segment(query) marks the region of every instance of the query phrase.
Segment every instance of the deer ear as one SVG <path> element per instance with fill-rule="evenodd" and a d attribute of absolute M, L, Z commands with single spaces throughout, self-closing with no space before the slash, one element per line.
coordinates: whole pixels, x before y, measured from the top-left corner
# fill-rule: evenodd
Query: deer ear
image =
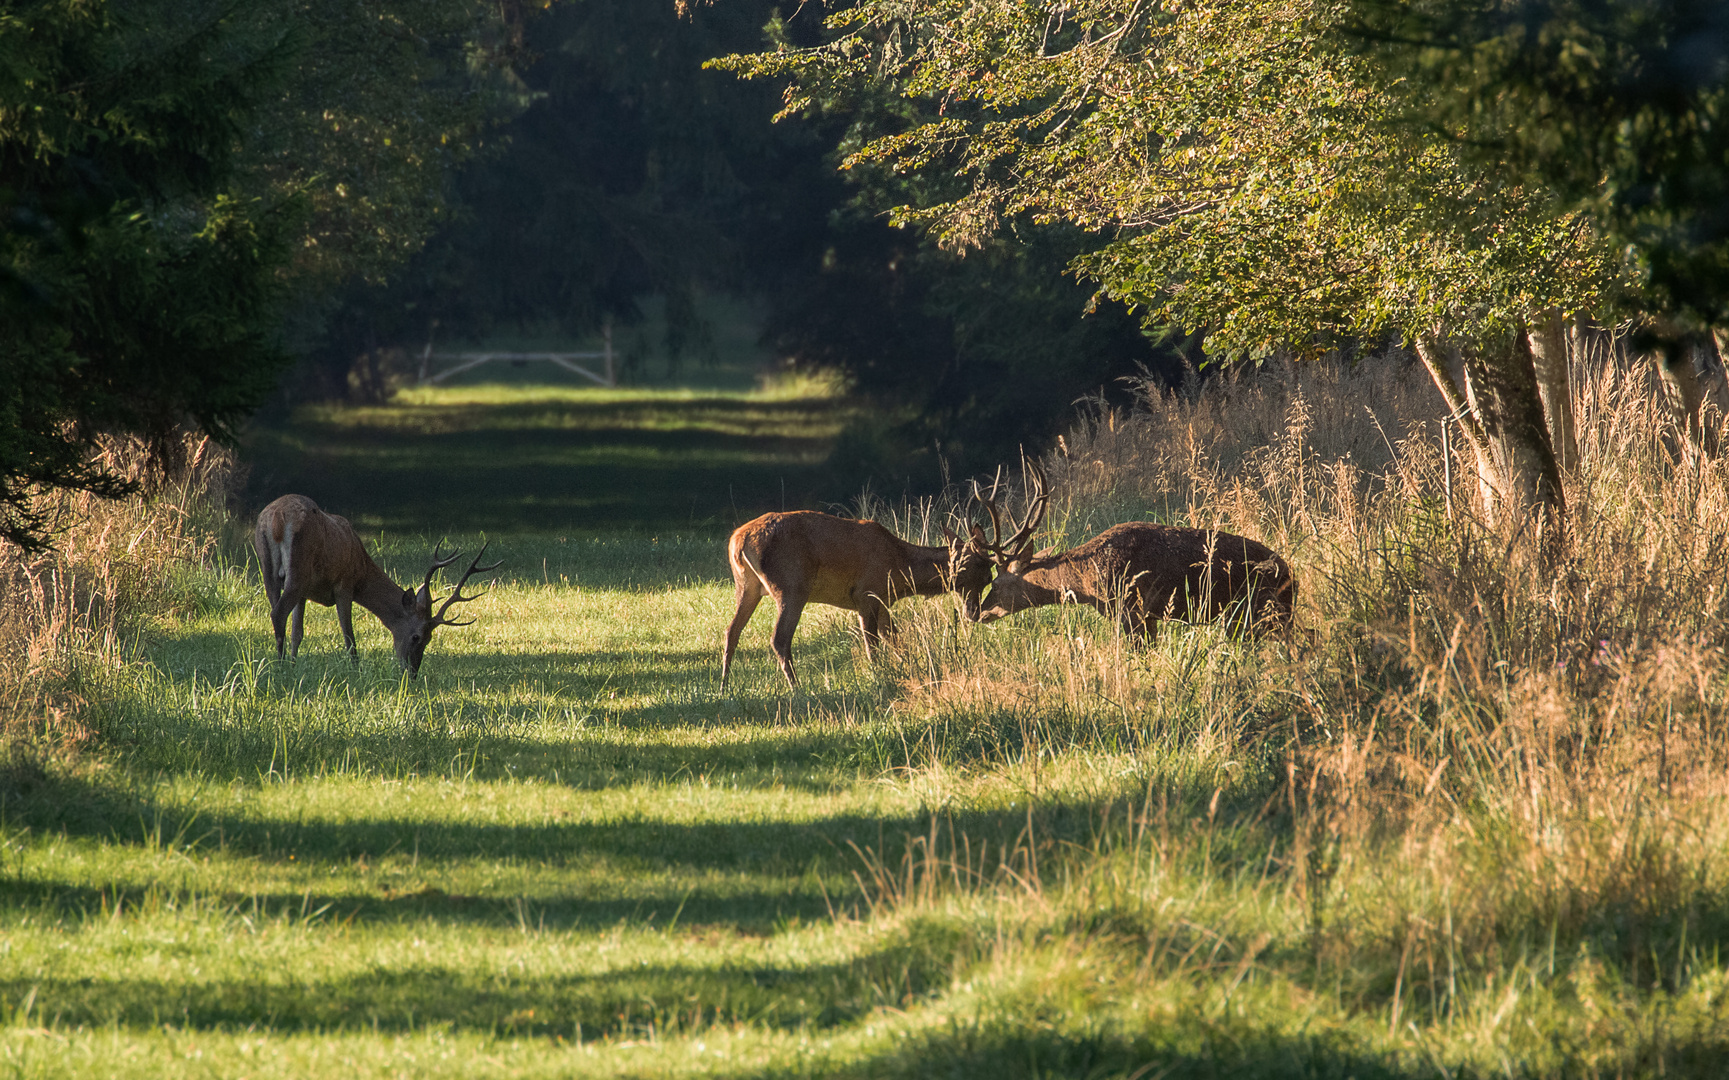
<path fill-rule="evenodd" d="M 972 525 L 970 532 L 970 538 L 973 543 L 981 547 L 985 547 L 985 535 L 981 527 L 976 523 Z"/>
<path fill-rule="evenodd" d="M 952 530 L 945 525 L 942 529 L 942 533 L 947 543 L 951 546 L 956 545 L 957 539 Z"/>
<path fill-rule="evenodd" d="M 401 601 L 403 608 L 406 610 L 412 607 L 416 596 L 412 590 L 404 589 L 402 594 Z"/>
<path fill-rule="evenodd" d="M 414 605 L 418 613 L 422 615 L 430 615 L 432 600 L 429 588 L 424 584 L 414 598 Z"/>

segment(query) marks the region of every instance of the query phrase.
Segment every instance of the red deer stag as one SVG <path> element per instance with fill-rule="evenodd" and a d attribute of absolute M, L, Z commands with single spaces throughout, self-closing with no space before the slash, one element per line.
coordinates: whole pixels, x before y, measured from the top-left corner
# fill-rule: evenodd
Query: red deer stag
<path fill-rule="evenodd" d="M 966 618 L 977 620 L 980 595 L 991 580 L 992 562 L 976 526 L 969 540 L 959 540 L 945 528 L 946 546 L 927 546 L 908 543 L 874 521 L 845 519 L 811 511 L 768 513 L 735 529 L 728 543 L 728 557 L 735 584 L 736 610 L 725 636 L 720 684 L 724 689 L 739 636 L 765 594 L 774 600 L 777 612 L 771 645 L 790 688 L 797 689 L 790 645 L 805 604 L 815 602 L 857 612 L 868 658 L 882 636 L 892 633 L 891 605 L 904 596 L 959 592 Z"/>
<path fill-rule="evenodd" d="M 467 625 L 474 620 L 449 620 L 445 615 L 455 603 L 477 598 L 460 594 L 471 575 L 495 570 L 501 563 L 479 566 L 485 545 L 442 605 L 434 613 L 431 583 L 434 572 L 455 562 L 461 551 L 434 561 L 418 591 L 400 588 L 371 558 L 348 520 L 321 510 L 309 497 L 287 494 L 263 508 L 253 537 L 268 596 L 279 658 L 284 652 L 285 625 L 292 611 L 292 655 L 297 657 L 307 599 L 336 609 L 346 648 L 358 662 L 350 608 L 356 602 L 377 616 L 392 633 L 397 661 L 410 675 L 416 675 L 433 630 L 442 625 Z"/>
<path fill-rule="evenodd" d="M 1058 552 L 1048 549 L 1032 553 L 1029 539 L 1045 503 L 1043 474 L 1034 466 L 1029 472 L 1029 487 L 1040 496 L 1012 538 L 986 545 L 999 569 L 989 593 L 983 598 L 979 621 L 988 623 L 1031 607 L 1067 602 L 1084 603 L 1115 619 L 1131 637 L 1156 638 L 1158 619 L 1210 619 L 1228 612 L 1251 632 L 1289 624 L 1297 586 L 1289 566 L 1276 553 L 1256 541 L 1225 532 L 1138 522 L 1115 525 L 1078 547 Z M 980 493 L 998 537 L 1001 531 L 994 489 L 989 499 Z"/>

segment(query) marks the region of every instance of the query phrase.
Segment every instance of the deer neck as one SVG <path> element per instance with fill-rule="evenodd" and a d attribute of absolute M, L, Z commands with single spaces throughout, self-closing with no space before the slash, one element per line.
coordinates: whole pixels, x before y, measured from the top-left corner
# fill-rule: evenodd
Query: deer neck
<path fill-rule="evenodd" d="M 906 575 L 912 594 L 924 596 L 936 596 L 948 591 L 951 554 L 947 546 L 926 546 L 900 541 L 906 561 Z"/>
<path fill-rule="evenodd" d="M 1107 606 L 1105 602 L 1090 585 L 1080 565 L 1068 557 L 1065 551 L 1023 571 L 1021 576 L 1029 587 L 1029 592 L 1036 591 L 1043 594 L 1039 599 L 1043 603 L 1075 602 L 1087 604 L 1102 610 Z"/>
<path fill-rule="evenodd" d="M 393 629 L 412 615 L 412 606 L 405 607 L 403 601 L 405 590 L 380 568 L 369 559 L 366 571 L 354 593 L 354 602 L 369 610 L 388 627 Z"/>

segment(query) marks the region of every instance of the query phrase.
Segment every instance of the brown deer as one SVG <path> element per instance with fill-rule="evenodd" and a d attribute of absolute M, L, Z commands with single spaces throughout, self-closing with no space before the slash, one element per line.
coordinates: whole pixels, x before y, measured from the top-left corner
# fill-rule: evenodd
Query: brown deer
<path fill-rule="evenodd" d="M 991 580 L 992 562 L 977 526 L 964 541 L 945 528 L 946 545 L 926 546 L 904 541 L 875 521 L 844 519 L 815 511 L 768 513 L 735 529 L 728 543 L 728 557 L 735 584 L 736 611 L 725 635 L 720 683 L 724 689 L 739 636 L 765 594 L 773 599 L 777 610 L 771 646 L 790 688 L 797 689 L 790 645 L 805 604 L 815 602 L 857 612 L 868 658 L 874 655 L 875 646 L 894 629 L 889 609 L 899 598 L 914 595 L 932 596 L 951 591 L 960 594 L 966 619 L 977 620 L 980 595 Z"/>
<path fill-rule="evenodd" d="M 1258 631 L 1289 624 L 1297 586 L 1288 564 L 1260 542 L 1225 532 L 1138 522 L 1118 524 L 1072 550 L 1031 552 L 1030 537 L 1045 506 L 1043 474 L 1035 466 L 1029 469 L 1030 488 L 1041 495 L 1011 539 L 985 544 L 999 569 L 989 593 L 983 598 L 978 621 L 988 623 L 1031 607 L 1068 602 L 1083 603 L 1117 620 L 1130 636 L 1149 640 L 1155 637 L 1160 619 L 1210 619 L 1229 612 L 1243 628 Z M 1001 530 L 994 489 L 990 498 L 979 493 L 999 537 Z"/>
<path fill-rule="evenodd" d="M 477 598 L 460 594 L 470 576 L 495 570 L 502 562 L 480 567 L 485 544 L 445 602 L 434 613 L 431 583 L 434 572 L 457 561 L 460 551 L 441 559 L 435 549 L 434 561 L 418 591 L 401 588 L 371 559 L 348 519 L 322 511 L 309 497 L 287 494 L 268 505 L 260 514 L 253 539 L 268 596 L 279 658 L 284 654 L 285 625 L 292 611 L 292 655 L 298 657 L 306 600 L 335 607 L 347 650 L 358 663 L 350 606 L 356 602 L 377 616 L 392 633 L 397 661 L 410 675 L 416 675 L 433 630 L 441 625 L 467 625 L 474 620 L 453 620 L 445 617 L 455 603 Z"/>

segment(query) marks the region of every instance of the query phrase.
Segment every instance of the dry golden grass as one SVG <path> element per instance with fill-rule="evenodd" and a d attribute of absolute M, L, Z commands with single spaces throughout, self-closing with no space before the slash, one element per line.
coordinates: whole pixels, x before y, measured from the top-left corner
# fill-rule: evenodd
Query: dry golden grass
<path fill-rule="evenodd" d="M 208 438 L 186 437 L 179 466 L 166 476 L 142 444 L 130 439 L 104 439 L 97 457 L 101 468 L 140 484 L 139 494 L 114 501 L 79 492 L 45 491 L 37 496 L 53 523 L 53 548 L 34 557 L 10 545 L 0 545 L 0 685 L 8 688 L 0 702 L 0 741 L 14 772 L 26 778 L 34 773 L 37 754 L 75 755 L 91 738 L 81 714 L 89 704 L 82 676 L 91 665 L 112 667 L 125 663 L 125 643 L 173 599 L 169 581 L 177 566 L 203 563 L 215 549 L 236 467 L 234 455 Z"/>
<path fill-rule="evenodd" d="M 1300 580 L 1299 629 L 1287 642 L 1233 643 L 1213 626 L 1170 635 L 1143 652 L 1122 641 L 1104 619 L 1046 613 L 1036 633 L 978 635 L 958 646 L 942 625 L 908 624 L 896 650 L 904 713 L 932 717 L 933 733 L 994 729 L 998 748 L 1031 764 L 1059 750 L 1099 745 L 1105 731 L 1136 733 L 1142 749 L 1180 750 L 1192 771 L 1213 768 L 1220 791 L 1265 796 L 1251 829 L 1265 829 L 1286 901 L 1305 912 L 1314 963 L 1383 1000 L 1390 993 L 1394 1027 L 1406 998 L 1450 1015 L 1465 982 L 1491 980 L 1534 948 L 1587 982 L 1606 958 L 1619 986 L 1679 988 L 1704 964 L 1729 925 L 1729 680 L 1724 582 L 1729 581 L 1729 464 L 1688 452 L 1645 369 L 1611 362 L 1576 373 L 1583 462 L 1569 478 L 1569 544 L 1554 558 L 1531 556 L 1529 538 L 1493 532 L 1472 517 L 1467 461 L 1444 461 L 1437 396 L 1412 364 L 1264 369 L 1152 395 L 1133 413 L 1103 413 L 1067 438 L 1046 465 L 1058 493 L 1049 520 L 1053 543 L 1074 544 L 1115 521 L 1144 518 L 1229 529 L 1263 540 L 1290 559 Z M 1241 789 L 1230 765 L 1255 757 L 1283 776 Z M 1238 939 L 1228 954 L 1250 956 L 1262 946 Z"/>

